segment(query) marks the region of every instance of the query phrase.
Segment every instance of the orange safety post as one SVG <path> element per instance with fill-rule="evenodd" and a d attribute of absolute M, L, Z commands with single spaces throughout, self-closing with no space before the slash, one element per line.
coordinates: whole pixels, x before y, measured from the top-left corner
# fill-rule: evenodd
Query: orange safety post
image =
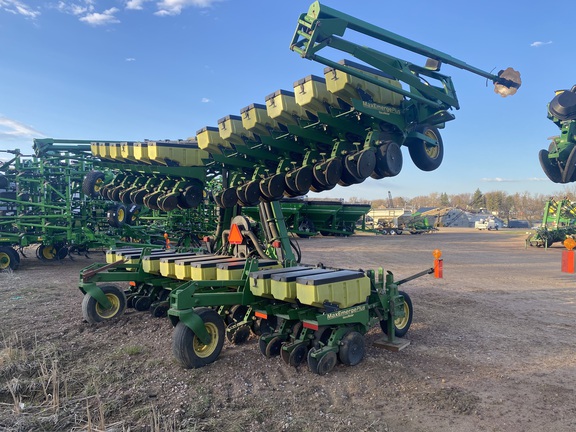
<path fill-rule="evenodd" d="M 435 249 L 432 253 L 435 259 L 434 262 L 434 277 L 437 278 L 443 278 L 443 260 L 441 259 L 442 253 L 439 249 Z"/>
<path fill-rule="evenodd" d="M 575 273 L 574 247 L 576 247 L 576 241 L 572 238 L 567 238 L 563 243 L 567 250 L 563 251 L 562 254 L 561 271 L 568 273 Z"/>
<path fill-rule="evenodd" d="M 164 236 L 166 244 L 165 248 L 167 249 L 167 250 L 171 248 L 168 233 L 164 233 Z"/>

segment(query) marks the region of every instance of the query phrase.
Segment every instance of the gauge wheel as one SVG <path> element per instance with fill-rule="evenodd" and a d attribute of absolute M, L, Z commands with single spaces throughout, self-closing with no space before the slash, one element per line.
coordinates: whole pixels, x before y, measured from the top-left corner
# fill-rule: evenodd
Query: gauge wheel
<path fill-rule="evenodd" d="M 178 197 L 178 205 L 182 208 L 195 208 L 201 203 L 203 198 L 204 198 L 203 187 L 201 183 L 188 185 Z"/>
<path fill-rule="evenodd" d="M 127 222 L 128 214 L 126 207 L 122 204 L 118 204 L 107 212 L 107 218 L 109 225 L 113 227 L 118 228 L 122 227 Z"/>
<path fill-rule="evenodd" d="M 239 205 L 246 207 L 256 206 L 259 203 L 261 194 L 260 190 L 259 181 L 251 181 L 237 188 L 237 194 L 239 201 Z"/>
<path fill-rule="evenodd" d="M 394 321 L 395 333 L 395 337 L 401 337 L 405 336 L 409 329 L 413 318 L 413 307 L 412 302 L 410 297 L 407 293 L 403 291 L 399 291 L 399 293 L 403 298 L 404 317 L 398 318 Z M 380 320 L 380 326 L 384 334 L 387 334 L 387 320 Z"/>
<path fill-rule="evenodd" d="M 56 248 L 52 245 L 46 245 L 40 244 L 36 250 L 36 255 L 40 260 L 45 261 L 51 261 L 57 258 L 57 252 Z"/>
<path fill-rule="evenodd" d="M 0 271 L 9 269 L 13 270 L 17 270 L 20 263 L 20 258 L 17 251 L 11 247 L 0 247 Z"/>
<path fill-rule="evenodd" d="M 86 293 L 83 299 L 82 306 L 83 317 L 86 321 L 92 324 L 113 319 L 123 314 L 126 307 L 126 297 L 123 291 L 113 285 L 101 286 L 100 288 L 103 292 L 111 304 L 111 308 L 104 308 L 97 302 L 95 298 Z"/>
<path fill-rule="evenodd" d="M 353 173 L 355 177 L 362 179 L 369 177 L 374 170 L 376 166 L 376 155 L 373 149 L 367 149 L 359 152 L 350 157 L 346 158 L 345 161 L 346 167 Z"/>
<path fill-rule="evenodd" d="M 305 195 L 309 191 L 312 184 L 312 177 L 313 175 L 311 166 L 304 166 L 287 174 L 285 178 L 286 184 L 286 188 L 288 193 L 293 196 L 298 196 Z"/>
<path fill-rule="evenodd" d="M 415 138 L 410 138 L 406 140 L 405 145 L 409 148 L 409 153 L 414 164 L 422 171 L 432 171 L 438 168 L 442 163 L 444 151 L 442 138 L 437 128 L 424 125 L 422 125 L 416 128 L 416 131 L 426 136 L 437 143 L 433 145 L 424 140 Z"/>
<path fill-rule="evenodd" d="M 260 191 L 262 195 L 266 200 L 270 201 L 274 201 L 279 199 L 283 196 L 286 184 L 285 183 L 285 174 L 276 174 L 263 180 L 260 184 Z"/>
<path fill-rule="evenodd" d="M 98 197 L 101 188 L 102 188 L 105 176 L 103 172 L 97 171 L 91 171 L 86 174 L 83 180 L 82 185 L 82 191 L 86 196 L 93 197 Z"/>
<path fill-rule="evenodd" d="M 401 172 L 403 164 L 403 156 L 399 145 L 394 142 L 389 142 L 379 146 L 376 150 L 376 163 L 374 171 L 371 175 L 372 178 L 377 179 L 381 179 L 387 177 L 393 177 L 397 175 Z"/>
<path fill-rule="evenodd" d="M 210 308 L 201 307 L 194 310 L 202 320 L 206 330 L 210 336 L 211 340 L 206 344 L 201 341 L 195 334 L 193 330 L 180 321 L 176 326 L 173 335 L 173 353 L 176 359 L 186 368 L 199 368 L 207 365 L 215 361 L 219 356 L 223 346 L 225 329 L 223 320 L 216 311 Z"/>

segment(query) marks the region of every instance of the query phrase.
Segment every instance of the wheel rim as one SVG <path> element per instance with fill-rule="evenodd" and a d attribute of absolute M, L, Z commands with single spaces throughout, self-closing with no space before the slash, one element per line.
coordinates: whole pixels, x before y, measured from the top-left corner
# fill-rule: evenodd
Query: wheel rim
<path fill-rule="evenodd" d="M 210 356 L 216 349 L 218 344 L 218 329 L 214 323 L 205 323 L 205 328 L 208 333 L 210 337 L 210 342 L 207 344 L 202 343 L 197 336 L 194 337 L 193 346 L 194 351 L 197 356 L 201 358 L 205 358 Z"/>
<path fill-rule="evenodd" d="M 0 270 L 3 270 L 9 267 L 10 263 L 10 257 L 7 253 L 3 252 L 0 252 Z"/>
<path fill-rule="evenodd" d="M 104 319 L 108 319 L 114 317 L 118 312 L 120 308 L 120 299 L 116 295 L 110 294 L 106 294 L 106 297 L 111 304 L 111 308 L 103 308 L 100 304 L 96 303 L 96 311 L 99 316 Z"/>
<path fill-rule="evenodd" d="M 99 178 L 100 179 L 97 179 L 93 187 L 93 189 L 95 193 L 99 193 L 99 192 L 102 187 L 103 180 Z"/>
<path fill-rule="evenodd" d="M 404 329 L 408 324 L 409 320 L 409 315 L 410 311 L 407 302 L 404 301 L 403 304 L 404 313 L 404 317 L 398 318 L 394 321 L 395 327 L 400 330 Z"/>
<path fill-rule="evenodd" d="M 41 251 L 41 255 L 44 259 L 48 260 L 52 260 L 54 259 L 56 255 L 56 251 L 54 247 L 52 246 L 43 246 Z"/>
<path fill-rule="evenodd" d="M 425 143 L 425 151 L 428 156 L 432 159 L 436 159 L 439 155 L 439 145 L 430 145 L 427 143 Z M 425 133 L 426 136 L 438 142 L 438 138 L 436 134 L 431 130 L 427 130 Z"/>

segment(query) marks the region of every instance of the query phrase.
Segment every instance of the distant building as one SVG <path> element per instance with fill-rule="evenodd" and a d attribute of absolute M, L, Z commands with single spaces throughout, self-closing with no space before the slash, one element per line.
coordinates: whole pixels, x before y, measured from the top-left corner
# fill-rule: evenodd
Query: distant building
<path fill-rule="evenodd" d="M 444 208 L 422 208 L 417 211 L 428 220 L 428 225 L 435 227 L 469 227 L 474 225 L 469 220 L 467 212 L 457 208 L 453 208 L 446 207 Z"/>

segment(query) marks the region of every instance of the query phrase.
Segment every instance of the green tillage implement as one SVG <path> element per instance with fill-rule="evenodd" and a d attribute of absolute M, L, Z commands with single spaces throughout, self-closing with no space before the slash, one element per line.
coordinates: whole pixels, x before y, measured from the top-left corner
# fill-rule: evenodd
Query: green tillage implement
<path fill-rule="evenodd" d="M 567 238 L 576 236 L 576 207 L 572 201 L 565 199 L 558 201 L 552 199 L 547 201 L 544 208 L 542 225 L 534 232 L 529 234 L 526 240 L 526 246 L 544 247 L 546 248 L 557 242 L 563 242 Z"/>
<path fill-rule="evenodd" d="M 144 231 L 132 223 L 130 209 L 125 209 L 125 220 L 120 224 L 110 226 L 110 215 L 107 211 L 111 203 L 102 201 L 93 201 L 83 194 L 82 187 L 84 177 L 97 161 L 90 154 L 90 145 L 85 141 L 42 139 L 34 141 L 35 155 L 29 156 L 22 155 L 19 150 L 9 151 L 14 157 L 0 166 L 0 244 L 4 248 L 18 248 L 23 255 L 23 248 L 35 244 L 39 244 L 36 254 L 41 260 L 53 260 L 62 259 L 69 255 L 84 254 L 91 248 L 131 244 L 135 240 L 145 244 L 150 242 L 154 237 L 150 230 Z M 15 258 L 7 266 L 15 270 L 19 263 L 19 255 L 15 254 Z M 163 231 L 157 234 L 161 240 Z"/>

